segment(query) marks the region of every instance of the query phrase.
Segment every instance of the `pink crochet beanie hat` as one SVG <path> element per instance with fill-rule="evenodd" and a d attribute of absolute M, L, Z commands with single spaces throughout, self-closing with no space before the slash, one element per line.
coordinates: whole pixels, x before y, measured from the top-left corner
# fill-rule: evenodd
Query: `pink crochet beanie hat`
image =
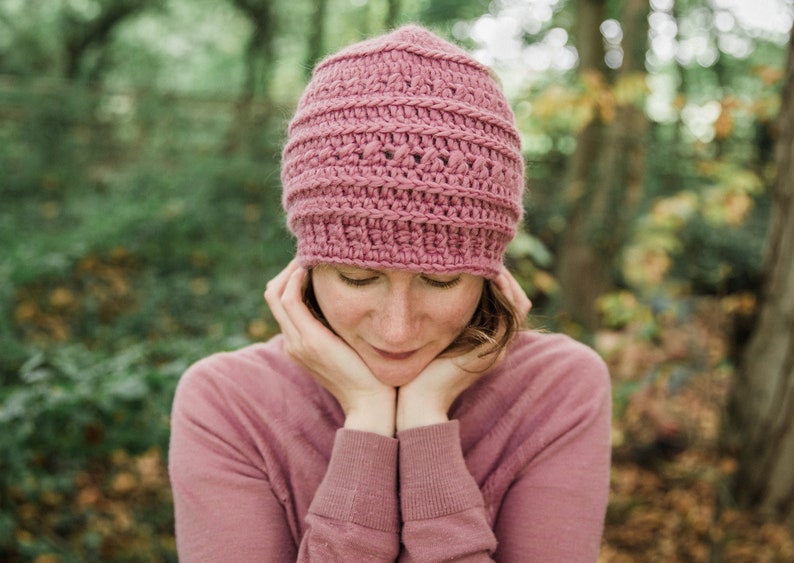
<path fill-rule="evenodd" d="M 406 26 L 386 35 L 352 45 L 317 65 L 290 125 L 282 163 L 283 202 L 289 227 L 297 239 L 297 258 L 305 268 L 321 263 L 336 263 L 376 269 L 398 269 L 428 273 L 469 273 L 495 279 L 500 270 L 506 245 L 513 238 L 522 214 L 523 168 L 519 138 L 511 108 L 488 69 L 454 45 L 417 26 Z"/>

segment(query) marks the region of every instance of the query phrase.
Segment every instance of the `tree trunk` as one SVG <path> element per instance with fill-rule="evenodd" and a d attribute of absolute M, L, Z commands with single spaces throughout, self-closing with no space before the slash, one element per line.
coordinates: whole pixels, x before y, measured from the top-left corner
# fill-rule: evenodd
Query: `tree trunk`
<path fill-rule="evenodd" d="M 586 207 L 589 202 L 588 192 L 592 184 L 593 165 L 597 160 L 599 154 L 602 124 L 600 117 L 596 114 L 580 133 L 577 138 L 575 151 L 570 158 L 565 189 L 565 203 L 570 206 L 567 224 L 557 250 L 556 276 L 560 284 L 562 295 L 562 315 L 585 326 L 593 324 L 587 303 L 593 301 L 592 292 L 598 293 L 602 290 L 592 285 L 594 268 L 601 266 L 586 238 L 584 223 Z M 606 0 L 577 0 L 576 8 L 575 40 L 579 56 L 580 74 L 591 73 L 603 76 L 604 47 L 600 32 L 600 25 L 604 19 Z"/>
<path fill-rule="evenodd" d="M 557 275 L 562 291 L 562 308 L 565 316 L 590 331 L 597 329 L 599 318 L 596 303 L 599 297 L 613 288 L 615 262 L 643 191 L 645 162 L 644 141 L 647 131 L 647 122 L 642 109 L 629 102 L 616 105 L 614 119 L 604 124 L 597 116 L 580 134 L 571 164 L 567 193 L 568 200 L 573 206 L 558 254 Z M 648 29 L 648 4 L 643 0 L 626 0 L 622 16 L 624 36 L 624 60 L 618 75 L 618 81 L 643 72 Z M 578 13 L 578 43 L 583 72 L 602 72 L 603 46 L 599 29 L 604 17 L 605 2 L 590 0 L 581 0 Z"/>
<path fill-rule="evenodd" d="M 328 0 L 313 0 L 313 8 L 310 25 L 308 44 L 308 48 L 305 65 L 305 70 L 307 79 L 311 74 L 315 65 L 323 55 L 324 51 L 325 24 L 328 2 Z"/>
<path fill-rule="evenodd" d="M 99 66 L 92 69 L 87 68 L 86 60 L 88 53 L 95 49 L 100 49 L 98 60 L 103 61 L 102 52 L 108 44 L 115 29 L 128 18 L 158 4 L 160 0 L 119 0 L 119 1 L 103 4 L 103 8 L 95 18 L 85 21 L 79 21 L 74 17 L 68 17 L 65 45 L 65 60 L 64 75 L 69 80 L 75 80 L 82 75 L 89 75 L 96 79 L 99 72 Z"/>
<path fill-rule="evenodd" d="M 255 100 L 258 94 L 266 98 L 269 94 L 275 60 L 274 38 L 276 26 L 273 0 L 233 0 L 233 4 L 247 17 L 252 25 L 252 31 L 245 51 L 245 76 L 243 86 L 236 104 L 235 116 L 228 134 L 224 151 L 228 153 L 234 152 L 248 136 L 249 131 L 260 126 L 252 112 Z"/>
<path fill-rule="evenodd" d="M 588 233 L 599 234 L 595 241 L 600 245 L 599 259 L 607 266 L 604 280 L 599 284 L 605 291 L 613 287 L 614 281 L 611 272 L 643 194 L 645 163 L 645 144 L 648 128 L 648 123 L 643 108 L 633 100 L 616 100 L 615 119 L 604 128 L 604 140 L 599 158 L 597 182 L 592 186 L 593 200 L 587 212 Z M 625 81 L 630 82 L 645 77 L 645 55 L 647 48 L 649 6 L 647 0 L 625 0 L 622 13 L 624 58 L 617 76 L 617 82 Z"/>
<path fill-rule="evenodd" d="M 400 0 L 387 0 L 387 13 L 385 21 L 385 27 L 387 30 L 395 27 L 399 17 L 401 6 Z"/>
<path fill-rule="evenodd" d="M 754 508 L 775 519 L 787 522 L 790 529 L 794 532 L 794 34 L 791 35 L 779 124 L 780 135 L 776 149 L 777 175 L 772 194 L 773 208 L 767 250 L 763 293 L 755 326 L 746 347 L 742 352 L 727 410 L 724 431 L 725 444 L 736 449 L 740 466 L 733 486 L 736 497 L 743 507 Z"/>

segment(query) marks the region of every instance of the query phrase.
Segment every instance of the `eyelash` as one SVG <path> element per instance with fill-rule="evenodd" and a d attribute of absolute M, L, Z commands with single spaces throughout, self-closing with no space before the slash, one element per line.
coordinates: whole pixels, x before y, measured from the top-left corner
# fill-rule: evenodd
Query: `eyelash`
<path fill-rule="evenodd" d="M 424 282 L 431 287 L 441 289 L 448 289 L 453 287 L 459 283 L 461 279 L 460 277 L 447 281 L 441 281 L 423 277 Z M 362 287 L 368 285 L 377 279 L 376 277 L 366 278 L 362 279 L 350 278 L 339 272 L 339 276 L 342 281 L 347 284 L 354 287 Z"/>
<path fill-rule="evenodd" d="M 434 288 L 447 289 L 453 287 L 459 283 L 461 279 L 460 277 L 447 281 L 443 281 L 435 280 L 428 278 L 423 278 L 424 282 Z"/>
<path fill-rule="evenodd" d="M 371 278 L 360 279 L 350 278 L 340 273 L 339 274 L 339 278 L 345 283 L 351 286 L 356 287 L 360 287 L 365 286 L 377 279 L 373 277 Z"/>

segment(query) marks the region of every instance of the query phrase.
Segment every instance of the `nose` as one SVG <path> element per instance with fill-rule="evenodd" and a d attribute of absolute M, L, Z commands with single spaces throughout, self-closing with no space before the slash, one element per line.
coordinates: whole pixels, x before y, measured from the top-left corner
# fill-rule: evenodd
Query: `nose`
<path fill-rule="evenodd" d="M 382 306 L 376 314 L 377 318 L 376 327 L 382 340 L 382 344 L 388 347 L 390 352 L 404 352 L 411 344 L 416 330 L 417 318 L 417 312 L 409 291 L 393 288 L 390 292 Z"/>

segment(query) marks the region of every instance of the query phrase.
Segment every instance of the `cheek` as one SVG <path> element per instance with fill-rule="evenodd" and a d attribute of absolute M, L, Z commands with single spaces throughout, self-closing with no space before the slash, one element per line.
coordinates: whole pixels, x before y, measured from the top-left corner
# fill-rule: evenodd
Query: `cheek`
<path fill-rule="evenodd" d="M 461 329 L 468 325 L 476 311 L 479 304 L 480 300 L 479 296 L 477 296 L 464 305 L 459 312 L 458 317 L 461 321 L 462 326 Z"/>
<path fill-rule="evenodd" d="M 468 296 L 455 300 L 451 303 L 446 303 L 439 308 L 435 318 L 439 327 L 444 327 L 449 334 L 454 338 L 462 332 L 469 323 L 476 310 L 479 303 L 479 295 L 475 294 L 474 296 Z"/>
<path fill-rule="evenodd" d="M 336 291 L 333 284 L 326 284 L 322 282 L 315 283 L 314 291 L 317 302 L 326 320 L 336 332 L 343 332 L 352 325 L 356 323 L 356 319 L 361 317 L 361 301 L 356 299 L 352 299 L 348 292 L 340 291 Z"/>

